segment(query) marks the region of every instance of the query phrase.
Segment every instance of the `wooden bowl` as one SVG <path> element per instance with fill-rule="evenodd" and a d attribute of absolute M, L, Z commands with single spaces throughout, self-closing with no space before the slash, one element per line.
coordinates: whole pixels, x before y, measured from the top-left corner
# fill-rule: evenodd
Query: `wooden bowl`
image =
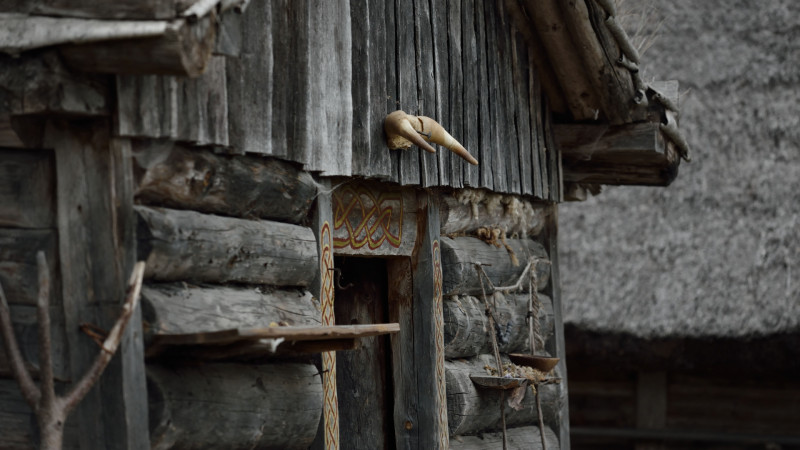
<path fill-rule="evenodd" d="M 514 364 L 531 367 L 545 373 L 552 371 L 560 360 L 559 358 L 553 357 L 540 356 L 525 354 L 514 353 L 509 355 L 509 357 Z"/>

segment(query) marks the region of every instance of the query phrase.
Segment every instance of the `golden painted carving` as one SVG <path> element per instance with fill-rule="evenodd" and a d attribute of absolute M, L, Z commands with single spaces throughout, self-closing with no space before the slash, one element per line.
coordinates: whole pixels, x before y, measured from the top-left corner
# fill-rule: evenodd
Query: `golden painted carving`
<path fill-rule="evenodd" d="M 384 126 L 387 137 L 387 144 L 390 149 L 408 149 L 413 144 L 431 153 L 437 152 L 428 142 L 432 142 L 444 146 L 473 165 L 478 165 L 478 161 L 455 139 L 438 123 L 429 117 L 423 116 L 415 116 L 407 114 L 403 111 L 399 110 L 385 116 Z"/>

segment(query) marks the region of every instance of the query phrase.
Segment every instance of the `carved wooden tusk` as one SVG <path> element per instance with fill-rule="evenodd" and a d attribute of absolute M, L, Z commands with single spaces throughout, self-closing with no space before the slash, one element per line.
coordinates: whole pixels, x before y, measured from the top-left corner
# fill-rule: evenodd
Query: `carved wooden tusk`
<path fill-rule="evenodd" d="M 399 109 L 385 117 L 384 126 L 387 137 L 387 144 L 390 149 L 407 149 L 413 144 L 431 153 L 435 153 L 435 149 L 427 142 L 432 142 L 444 146 L 473 165 L 478 165 L 478 161 L 455 139 L 437 122 L 431 118 L 424 116 L 417 116 L 409 115 Z"/>

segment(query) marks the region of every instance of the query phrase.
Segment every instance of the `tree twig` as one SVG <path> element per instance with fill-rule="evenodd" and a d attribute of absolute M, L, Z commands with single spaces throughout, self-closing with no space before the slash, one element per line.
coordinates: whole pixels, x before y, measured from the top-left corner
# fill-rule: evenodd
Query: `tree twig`
<path fill-rule="evenodd" d="M 36 254 L 39 282 L 37 309 L 41 387 L 37 387 L 26 368 L 13 328 L 7 299 L 0 283 L 0 331 L 12 370 L 24 397 L 35 413 L 40 431 L 42 448 L 56 450 L 62 447 L 64 424 L 69 413 L 82 399 L 98 380 L 119 346 L 125 328 L 137 306 L 144 274 L 145 262 L 139 262 L 135 264 L 126 292 L 126 296 L 121 314 L 102 345 L 101 350 L 90 369 L 69 391 L 64 397 L 55 395 L 52 356 L 52 346 L 50 329 L 51 323 L 49 308 L 50 286 L 49 271 L 44 253 L 40 251 Z"/>

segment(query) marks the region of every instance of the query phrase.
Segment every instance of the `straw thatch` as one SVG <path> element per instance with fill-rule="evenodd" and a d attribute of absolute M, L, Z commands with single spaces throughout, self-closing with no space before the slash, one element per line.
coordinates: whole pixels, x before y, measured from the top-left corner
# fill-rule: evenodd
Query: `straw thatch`
<path fill-rule="evenodd" d="M 645 80 L 678 79 L 685 94 L 681 99 L 681 126 L 696 154 L 692 163 L 681 166 L 681 173 L 671 188 L 608 188 L 599 196 L 581 204 L 568 204 L 560 209 L 564 305 L 567 324 L 585 330 L 628 334 L 645 338 L 684 337 L 748 337 L 800 332 L 800 109 L 800 2 L 785 0 L 750 2 L 676 0 L 654 4 L 664 20 L 643 59 Z M 658 21 L 652 21 L 641 33 L 653 33 Z"/>

